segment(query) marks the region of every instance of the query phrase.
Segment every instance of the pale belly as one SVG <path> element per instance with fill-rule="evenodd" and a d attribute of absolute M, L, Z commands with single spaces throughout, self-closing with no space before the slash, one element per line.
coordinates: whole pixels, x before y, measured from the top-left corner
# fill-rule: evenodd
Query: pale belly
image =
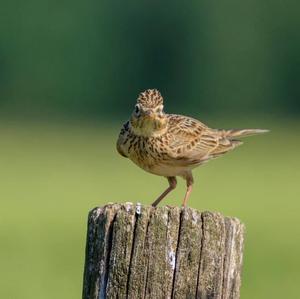
<path fill-rule="evenodd" d="M 150 172 L 154 174 L 167 177 L 176 176 L 184 176 L 185 173 L 191 169 L 188 167 L 183 167 L 164 165 L 158 165 L 152 168 Z"/>
<path fill-rule="evenodd" d="M 144 170 L 152 174 L 153 174 L 166 177 L 178 176 L 182 176 L 186 175 L 184 174 L 199 165 L 187 166 L 183 166 L 173 165 L 170 163 L 165 163 L 162 161 L 155 161 L 150 158 L 141 160 L 134 156 L 130 156 L 132 157 L 129 157 L 135 164 Z"/>

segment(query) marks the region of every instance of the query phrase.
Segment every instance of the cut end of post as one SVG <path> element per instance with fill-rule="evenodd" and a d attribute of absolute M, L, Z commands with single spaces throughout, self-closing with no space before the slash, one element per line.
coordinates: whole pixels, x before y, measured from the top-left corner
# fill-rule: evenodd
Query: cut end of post
<path fill-rule="evenodd" d="M 244 225 L 236 218 L 223 217 L 220 213 L 208 212 L 201 212 L 188 207 L 155 207 L 139 204 L 128 203 L 122 204 L 110 203 L 103 207 L 96 208 L 89 212 L 83 292 L 83 299 L 114 298 L 228 298 L 235 299 L 239 298 L 244 237 Z"/>

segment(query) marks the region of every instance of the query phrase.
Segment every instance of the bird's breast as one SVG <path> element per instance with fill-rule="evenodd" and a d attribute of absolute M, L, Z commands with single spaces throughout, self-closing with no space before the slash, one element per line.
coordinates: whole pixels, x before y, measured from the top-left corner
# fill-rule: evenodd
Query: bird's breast
<path fill-rule="evenodd" d="M 161 176 L 175 176 L 180 175 L 185 172 L 187 168 L 183 166 L 177 166 L 171 163 L 170 164 L 170 159 L 167 146 L 165 142 L 162 138 L 145 138 L 139 137 L 134 141 L 133 139 L 128 147 L 128 157 L 138 166 L 144 170 L 150 173 Z"/>

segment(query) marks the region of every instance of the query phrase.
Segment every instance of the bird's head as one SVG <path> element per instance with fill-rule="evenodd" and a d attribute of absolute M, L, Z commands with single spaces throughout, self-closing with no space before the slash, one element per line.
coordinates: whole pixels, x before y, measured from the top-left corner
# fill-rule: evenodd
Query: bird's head
<path fill-rule="evenodd" d="M 157 89 L 149 89 L 139 94 L 139 96 L 130 120 L 131 126 L 135 134 L 140 135 L 147 137 L 154 136 L 158 136 L 164 133 L 166 129 L 167 123 L 167 119 L 165 114 L 163 110 L 163 98 L 160 93 Z"/>

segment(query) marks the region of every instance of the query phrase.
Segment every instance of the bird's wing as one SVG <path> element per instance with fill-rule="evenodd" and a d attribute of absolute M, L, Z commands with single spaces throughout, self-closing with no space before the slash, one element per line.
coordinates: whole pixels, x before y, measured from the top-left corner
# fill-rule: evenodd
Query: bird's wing
<path fill-rule="evenodd" d="M 206 125 L 195 119 L 189 117 L 178 115 L 168 115 L 169 127 L 169 148 L 171 153 L 170 157 L 178 163 L 183 164 L 198 164 L 222 154 L 232 149 L 237 145 L 237 141 L 232 141 L 224 137 L 221 131 L 207 127 Z"/>
<path fill-rule="evenodd" d="M 118 153 L 124 157 L 128 158 L 126 151 L 124 147 L 125 142 L 126 143 L 128 136 L 129 125 L 129 121 L 125 122 L 127 123 L 124 123 L 119 134 L 119 135 L 116 146 Z"/>

